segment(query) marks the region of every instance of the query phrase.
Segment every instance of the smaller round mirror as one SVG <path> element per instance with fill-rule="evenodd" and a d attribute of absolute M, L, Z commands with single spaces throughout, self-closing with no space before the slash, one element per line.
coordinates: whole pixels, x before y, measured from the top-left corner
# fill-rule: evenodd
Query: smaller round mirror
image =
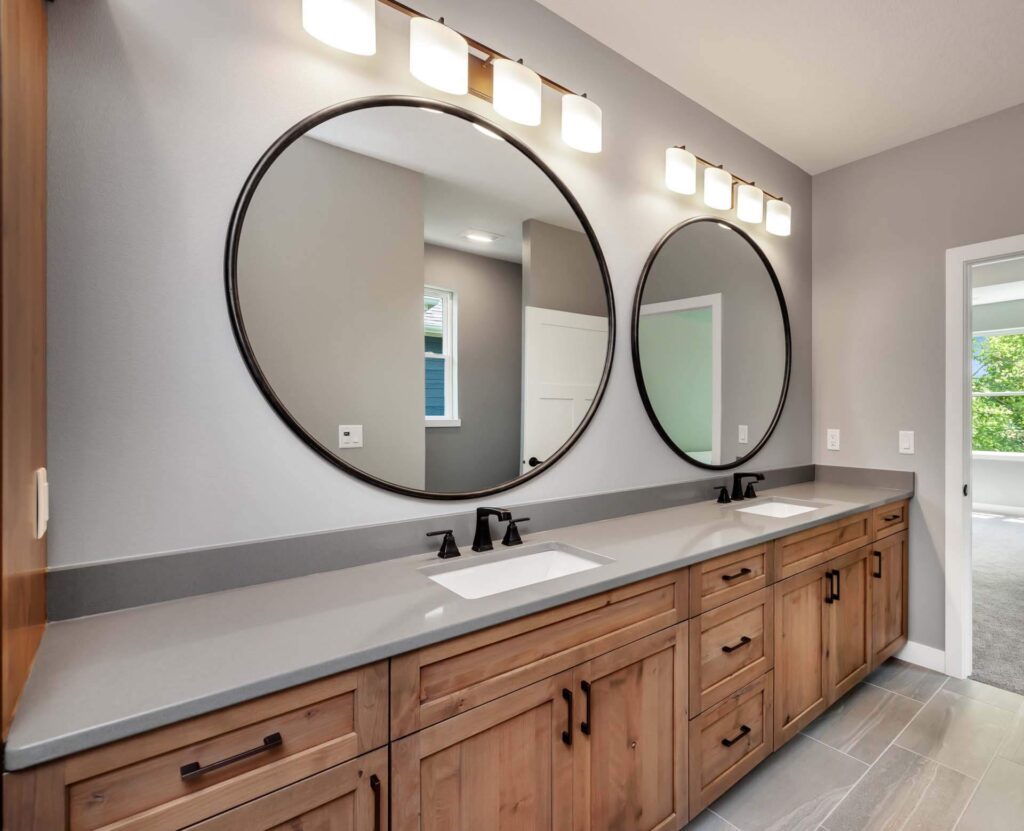
<path fill-rule="evenodd" d="M 717 218 L 701 217 L 681 223 L 664 236 L 651 253 L 643 271 L 634 302 L 632 336 L 633 363 L 640 394 L 649 417 L 661 437 L 679 456 L 704 469 L 725 469 L 739 466 L 754 456 L 767 442 L 781 415 L 787 393 L 791 362 L 791 337 L 786 303 L 776 275 L 764 252 L 744 230 Z"/>

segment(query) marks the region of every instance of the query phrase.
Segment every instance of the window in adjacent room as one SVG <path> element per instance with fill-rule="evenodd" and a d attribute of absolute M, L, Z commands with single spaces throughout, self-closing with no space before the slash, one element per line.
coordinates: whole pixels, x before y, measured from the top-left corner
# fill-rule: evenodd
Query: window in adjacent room
<path fill-rule="evenodd" d="M 433 287 L 425 287 L 424 292 L 425 397 L 426 426 L 431 427 L 459 426 L 457 384 L 457 301 L 454 291 Z"/>
<path fill-rule="evenodd" d="M 994 333 L 976 333 L 973 339 L 972 396 L 973 449 L 976 452 L 1024 453 L 1024 330 Z"/>

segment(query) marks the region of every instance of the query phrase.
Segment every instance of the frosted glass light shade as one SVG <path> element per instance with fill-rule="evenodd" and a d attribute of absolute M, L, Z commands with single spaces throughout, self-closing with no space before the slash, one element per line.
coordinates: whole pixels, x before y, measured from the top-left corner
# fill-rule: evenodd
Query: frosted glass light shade
<path fill-rule="evenodd" d="M 764 216 L 764 192 L 754 185 L 742 184 L 737 188 L 736 199 L 736 205 L 737 217 L 742 221 L 750 223 L 760 223 Z"/>
<path fill-rule="evenodd" d="M 561 128 L 563 141 L 569 146 L 586 153 L 600 153 L 602 149 L 602 113 L 601 108 L 585 97 L 566 93 L 562 99 L 562 121 Z"/>
<path fill-rule="evenodd" d="M 414 17 L 410 19 L 410 73 L 424 83 L 436 89 L 453 94 L 466 94 L 468 90 L 469 56 L 468 43 L 460 34 L 440 22 L 428 18 Z"/>
<path fill-rule="evenodd" d="M 732 207 L 732 177 L 730 173 L 722 168 L 707 167 L 704 174 L 704 202 L 709 207 L 726 211 Z"/>
<path fill-rule="evenodd" d="M 541 79 L 537 74 L 524 65 L 508 59 L 501 58 L 493 61 L 493 104 L 496 111 L 507 118 L 518 123 L 529 126 L 535 126 L 541 124 Z"/>
<path fill-rule="evenodd" d="M 376 53 L 376 39 L 375 22 L 376 0 L 302 0 L 302 26 L 309 34 L 335 48 L 355 54 L 367 56 Z"/>
<path fill-rule="evenodd" d="M 696 157 L 684 148 L 672 147 L 666 150 L 665 165 L 665 182 L 667 187 L 674 192 L 682 194 L 695 194 L 697 186 L 697 164 Z"/>
<path fill-rule="evenodd" d="M 791 232 L 791 205 L 780 200 L 768 200 L 766 208 L 766 230 L 770 233 L 779 236 L 789 236 Z"/>

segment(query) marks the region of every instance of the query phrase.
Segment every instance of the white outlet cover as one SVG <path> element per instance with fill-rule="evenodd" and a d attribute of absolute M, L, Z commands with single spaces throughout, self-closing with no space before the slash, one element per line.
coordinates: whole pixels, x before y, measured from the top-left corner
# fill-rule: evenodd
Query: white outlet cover
<path fill-rule="evenodd" d="M 359 448 L 363 447 L 363 430 L 362 425 L 339 425 L 339 438 L 338 440 L 339 448 Z"/>
<path fill-rule="evenodd" d="M 910 455 L 915 453 L 915 442 L 914 431 L 899 431 L 899 443 L 898 445 L 900 454 L 906 454 Z"/>
<path fill-rule="evenodd" d="M 742 424 L 738 426 L 738 444 L 747 444 L 749 440 L 748 435 L 748 425 Z"/>
<path fill-rule="evenodd" d="M 827 431 L 827 440 L 826 445 L 828 450 L 832 451 L 836 451 L 840 450 L 840 430 L 835 428 L 829 428 Z"/>

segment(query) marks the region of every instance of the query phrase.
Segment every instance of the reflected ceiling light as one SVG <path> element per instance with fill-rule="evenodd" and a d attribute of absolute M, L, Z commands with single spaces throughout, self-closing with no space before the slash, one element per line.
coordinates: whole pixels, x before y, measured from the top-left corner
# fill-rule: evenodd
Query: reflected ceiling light
<path fill-rule="evenodd" d="M 493 60 L 493 105 L 497 112 L 515 122 L 528 126 L 538 126 L 541 122 L 541 77 L 522 63 L 503 58 Z"/>
<path fill-rule="evenodd" d="M 491 244 L 501 238 L 501 235 L 485 231 L 472 229 L 468 229 L 461 234 L 462 237 L 471 241 L 480 243 Z"/>
<path fill-rule="evenodd" d="M 674 192 L 682 194 L 692 194 L 696 193 L 697 171 L 697 158 L 683 147 L 671 147 L 666 150 L 665 165 L 665 182 L 667 187 Z"/>
<path fill-rule="evenodd" d="M 586 95 L 565 94 L 562 98 L 562 120 L 561 129 L 563 141 L 569 146 L 586 153 L 600 153 L 602 149 L 602 112 L 599 106 L 588 99 Z"/>
<path fill-rule="evenodd" d="M 366 56 L 376 54 L 375 16 L 376 0 L 302 0 L 302 26 L 309 34 L 335 48 L 355 54 Z"/>
<path fill-rule="evenodd" d="M 704 201 L 707 206 L 721 210 L 729 210 L 732 206 L 732 187 L 733 177 L 726 169 L 718 167 L 707 167 L 704 173 Z"/>
<path fill-rule="evenodd" d="M 473 126 L 476 130 L 490 138 L 501 141 L 504 141 L 503 137 L 484 126 L 474 123 Z"/>
<path fill-rule="evenodd" d="M 424 83 L 434 88 L 448 93 L 460 95 L 468 92 L 469 50 L 467 41 L 456 31 L 444 25 L 443 18 L 437 21 L 423 17 L 413 17 L 410 21 L 410 46 L 409 65 L 411 74 Z"/>
<path fill-rule="evenodd" d="M 767 202 L 766 211 L 766 230 L 770 233 L 779 236 L 789 236 L 791 232 L 791 206 L 779 199 L 771 199 Z"/>
<path fill-rule="evenodd" d="M 738 219 L 745 222 L 757 224 L 762 221 L 764 214 L 764 191 L 752 184 L 740 184 L 737 189 L 736 198 L 736 211 Z"/>

